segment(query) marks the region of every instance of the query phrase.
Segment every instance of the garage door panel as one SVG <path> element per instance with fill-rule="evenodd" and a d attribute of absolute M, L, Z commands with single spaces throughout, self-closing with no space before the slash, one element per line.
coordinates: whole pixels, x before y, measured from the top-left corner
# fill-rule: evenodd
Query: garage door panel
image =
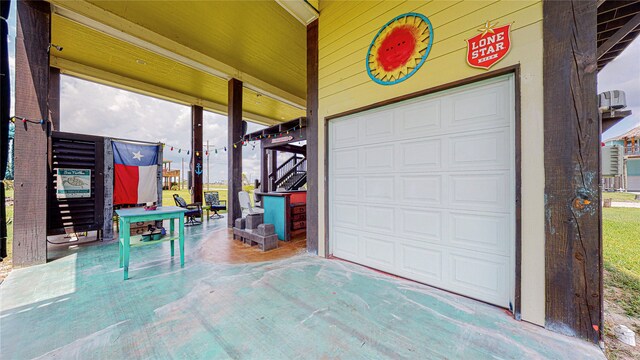
<path fill-rule="evenodd" d="M 394 176 L 380 177 L 366 176 L 368 177 L 362 177 L 362 197 L 359 199 L 364 202 L 392 204 L 394 203 L 395 196 L 394 191 Z"/>
<path fill-rule="evenodd" d="M 399 189 L 398 194 L 398 204 L 427 205 L 442 205 L 443 194 L 444 194 L 441 175 L 399 175 L 398 178 Z"/>
<path fill-rule="evenodd" d="M 509 172 L 489 174 L 462 174 L 449 176 L 450 194 L 450 203 L 452 209 L 464 209 L 483 210 L 499 212 L 507 212 L 511 209 L 508 203 L 509 179 Z"/>
<path fill-rule="evenodd" d="M 373 231 L 385 233 L 392 235 L 395 230 L 395 212 L 394 208 L 373 206 L 361 206 L 360 210 L 363 215 L 363 221 L 364 229 L 368 231 Z"/>
<path fill-rule="evenodd" d="M 372 265 L 384 271 L 394 272 L 395 264 L 395 242 L 389 237 L 374 236 L 366 233 L 360 236 L 363 246 L 363 260 Z"/>
<path fill-rule="evenodd" d="M 365 147 L 360 149 L 362 161 L 361 168 L 363 172 L 392 172 L 394 169 L 394 145 L 389 144 L 387 145 L 383 145 L 372 147 Z"/>
<path fill-rule="evenodd" d="M 357 229 L 360 225 L 359 220 L 359 209 L 357 204 L 351 203 L 342 203 L 336 201 L 333 205 L 333 210 L 335 215 L 333 225 L 341 227 L 349 227 Z"/>
<path fill-rule="evenodd" d="M 509 151 L 510 145 L 510 136 L 508 128 L 502 128 L 490 132 L 469 134 L 469 135 L 452 136 L 448 138 L 448 149 L 447 156 L 449 169 L 454 170 L 467 170 L 476 169 L 489 170 L 508 169 L 511 158 Z"/>
<path fill-rule="evenodd" d="M 336 150 L 332 158 L 332 162 L 333 166 L 332 169 L 332 173 L 338 175 L 348 173 L 356 173 L 359 168 L 359 150 L 356 148 L 349 149 Z"/>
<path fill-rule="evenodd" d="M 356 261 L 359 260 L 359 236 L 357 231 L 346 229 L 341 228 L 336 226 L 333 231 L 333 241 L 334 239 L 333 251 L 334 255 L 340 257 L 347 259 Z"/>
<path fill-rule="evenodd" d="M 514 114 L 513 77 L 509 76 L 435 94 L 329 122 L 329 231 L 330 249 L 335 256 L 507 308 L 514 296 L 515 228 Z M 355 132 L 360 134 L 337 134 L 342 131 Z"/>
<path fill-rule="evenodd" d="M 482 295 L 481 300 L 492 302 L 504 303 L 504 295 L 506 291 L 505 287 L 507 283 L 507 270 L 509 266 L 507 258 L 503 257 L 483 255 L 482 259 L 473 253 L 458 251 L 452 251 L 449 256 L 449 269 L 448 267 L 449 282 L 452 286 L 454 291 L 457 290 L 462 293 L 471 293 Z"/>
<path fill-rule="evenodd" d="M 450 122 L 447 122 L 448 129 L 453 131 L 463 129 L 466 131 L 495 127 L 508 126 L 510 123 L 509 108 L 508 104 L 509 92 L 507 87 L 500 85 L 495 85 L 476 90 L 466 91 L 452 96 L 443 102 L 451 107 L 451 115 Z"/>
<path fill-rule="evenodd" d="M 365 117 L 362 117 L 358 120 L 360 133 L 359 144 L 364 144 L 377 143 L 382 141 L 386 141 L 393 137 L 395 132 L 394 125 L 394 112 L 391 110 L 371 114 Z"/>
<path fill-rule="evenodd" d="M 397 170 L 401 172 L 432 171 L 441 169 L 441 151 L 442 141 L 438 139 L 436 140 L 429 140 L 419 139 L 421 140 L 408 141 L 404 141 L 397 144 L 398 154 L 396 154 Z"/>
<path fill-rule="evenodd" d="M 433 211 L 419 210 L 402 208 L 398 210 L 399 215 L 398 218 L 398 235 L 401 237 L 412 237 L 416 239 L 438 243 L 442 241 L 442 235 L 443 213 L 440 211 Z"/>
<path fill-rule="evenodd" d="M 340 201 L 348 201 L 357 202 L 359 199 L 360 186 L 359 185 L 359 176 L 345 176 L 337 177 L 337 176 L 333 179 L 332 184 L 333 200 Z"/>
<path fill-rule="evenodd" d="M 436 250 L 432 248 L 422 247 L 414 245 L 399 244 L 399 258 L 398 263 L 400 267 L 400 275 L 416 279 L 423 282 L 442 283 L 442 251 Z"/>
<path fill-rule="evenodd" d="M 452 245 L 460 248 L 473 249 L 483 253 L 496 254 L 507 256 L 510 252 L 509 215 L 505 214 L 501 215 L 494 215 L 483 213 L 470 213 L 456 212 L 452 211 L 449 216 L 450 230 L 450 240 Z"/>
<path fill-rule="evenodd" d="M 354 146 L 354 144 L 358 144 L 359 136 L 358 121 L 353 121 L 353 119 L 340 119 L 333 122 L 332 121 L 331 141 L 331 149 L 336 149 L 344 147 Z"/>
<path fill-rule="evenodd" d="M 422 101 L 418 103 L 399 108 L 396 114 L 396 121 L 398 125 L 398 129 L 397 133 L 400 138 L 414 138 L 417 136 L 431 136 L 441 132 L 440 107 L 440 100 L 432 100 L 428 101 Z"/>

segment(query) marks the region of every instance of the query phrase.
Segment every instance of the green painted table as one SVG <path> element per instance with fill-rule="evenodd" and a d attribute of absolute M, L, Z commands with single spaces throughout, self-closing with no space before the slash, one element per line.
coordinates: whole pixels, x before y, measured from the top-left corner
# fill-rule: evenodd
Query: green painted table
<path fill-rule="evenodd" d="M 171 241 L 171 256 L 174 257 L 174 240 L 179 239 L 180 257 L 180 261 L 181 267 L 184 267 L 184 213 L 188 210 L 186 209 L 174 206 L 159 207 L 153 211 L 146 211 L 142 208 L 130 208 L 115 210 L 119 217 L 119 268 L 124 267 L 124 280 L 128 279 L 129 256 L 131 247 L 135 247 L 155 244 L 167 241 Z M 170 229 L 169 233 L 159 240 L 143 241 L 140 235 L 130 236 L 130 224 L 136 222 L 162 220 L 168 219 L 170 223 Z M 177 238 L 175 235 L 175 229 L 174 220 L 178 219 L 179 225 Z"/>

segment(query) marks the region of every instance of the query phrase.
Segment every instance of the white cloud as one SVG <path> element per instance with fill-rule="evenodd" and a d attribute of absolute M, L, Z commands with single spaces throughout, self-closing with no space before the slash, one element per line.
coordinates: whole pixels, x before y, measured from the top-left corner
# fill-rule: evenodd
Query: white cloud
<path fill-rule="evenodd" d="M 66 76 L 61 77 L 61 131 L 72 132 L 144 141 L 167 143 L 163 155 L 163 159 L 174 161 L 172 169 L 180 169 L 183 159 L 185 163 L 185 172 L 188 168 L 191 154 L 187 155 L 191 142 L 191 111 L 189 107 Z M 205 111 L 203 118 L 203 142 L 210 145 L 209 161 L 210 181 L 227 181 L 227 153 L 223 150 L 227 145 L 227 117 Z M 254 148 L 250 145 L 243 147 L 243 170 L 251 180 L 260 176 L 259 144 Z M 264 127 L 257 124 L 249 123 L 248 131 L 252 132 Z M 203 159 L 204 165 L 204 179 L 207 179 L 206 154 Z"/>

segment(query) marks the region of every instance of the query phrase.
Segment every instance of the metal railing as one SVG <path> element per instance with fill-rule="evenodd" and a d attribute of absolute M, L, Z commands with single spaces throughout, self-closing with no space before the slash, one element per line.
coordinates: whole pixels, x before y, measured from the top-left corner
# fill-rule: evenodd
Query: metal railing
<path fill-rule="evenodd" d="M 640 155 L 640 145 L 635 145 L 631 146 L 629 145 L 624 148 L 624 155 Z"/>
<path fill-rule="evenodd" d="M 276 189 L 298 173 L 306 173 L 307 168 L 306 165 L 306 158 L 300 156 L 296 154 L 290 158 L 282 164 L 274 171 L 269 175 L 272 183 L 272 189 Z"/>

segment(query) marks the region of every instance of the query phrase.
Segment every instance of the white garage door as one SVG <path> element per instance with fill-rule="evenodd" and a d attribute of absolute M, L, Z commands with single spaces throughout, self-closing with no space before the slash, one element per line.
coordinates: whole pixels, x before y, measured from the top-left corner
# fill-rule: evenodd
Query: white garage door
<path fill-rule="evenodd" d="M 514 293 L 515 204 L 514 95 L 513 76 L 507 76 L 329 121 L 329 247 L 334 256 L 508 308 Z"/>

